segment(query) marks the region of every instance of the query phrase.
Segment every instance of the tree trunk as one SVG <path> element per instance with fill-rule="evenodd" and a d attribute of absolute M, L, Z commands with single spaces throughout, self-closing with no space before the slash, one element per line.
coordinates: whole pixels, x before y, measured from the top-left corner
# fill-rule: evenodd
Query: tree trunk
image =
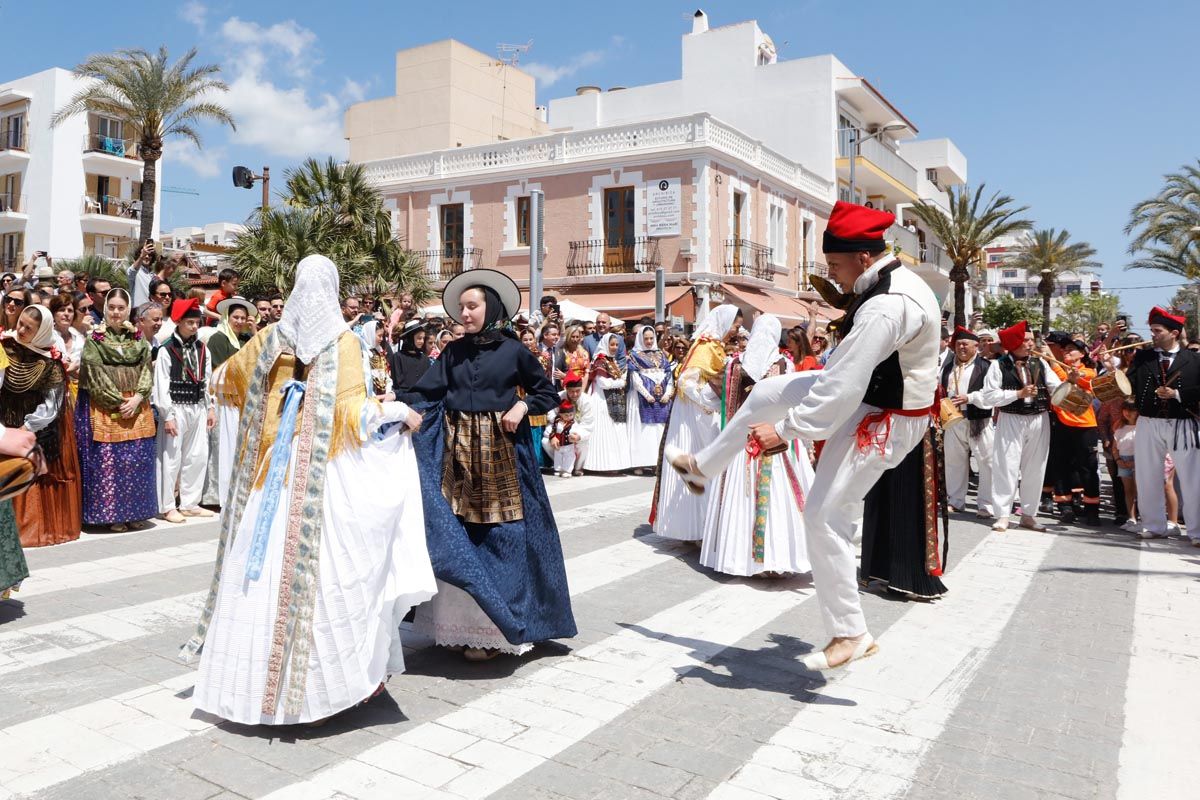
<path fill-rule="evenodd" d="M 1043 317 L 1041 329 L 1043 337 L 1050 331 L 1050 318 L 1051 296 L 1050 292 L 1042 292 L 1042 307 Z"/>
<path fill-rule="evenodd" d="M 141 190 L 141 198 L 142 206 L 140 222 L 140 239 L 134 251 L 140 251 L 140 245 L 147 240 L 155 237 L 155 217 L 156 213 L 155 200 L 157 181 L 157 162 L 162 156 L 162 144 L 161 140 L 142 139 L 139 143 L 139 154 L 144 162 Z"/>
<path fill-rule="evenodd" d="M 967 327 L 965 311 L 966 283 L 970 276 L 965 265 L 954 264 L 949 275 L 954 287 L 954 327 Z"/>

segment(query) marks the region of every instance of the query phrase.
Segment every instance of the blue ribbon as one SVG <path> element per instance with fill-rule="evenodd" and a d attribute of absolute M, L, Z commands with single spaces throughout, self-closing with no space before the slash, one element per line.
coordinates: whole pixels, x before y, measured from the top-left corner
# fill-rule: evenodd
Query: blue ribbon
<path fill-rule="evenodd" d="M 278 505 L 291 454 L 291 446 L 301 401 L 307 386 L 301 381 L 289 380 L 282 386 L 281 393 L 285 395 L 283 411 L 275 441 L 272 448 L 268 472 L 264 486 L 263 498 L 255 524 L 246 574 L 250 580 L 258 580 L 262 571 L 270 532 Z"/>

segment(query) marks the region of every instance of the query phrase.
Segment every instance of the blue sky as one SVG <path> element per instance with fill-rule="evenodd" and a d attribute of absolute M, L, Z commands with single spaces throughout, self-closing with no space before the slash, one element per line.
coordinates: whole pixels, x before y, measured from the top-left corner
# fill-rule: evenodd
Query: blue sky
<path fill-rule="evenodd" d="M 1200 112 L 1194 87 L 1194 35 L 1200 16 L 1195 4 L 1150 0 L 1138 3 L 1017 1 L 1000 3 L 910 1 L 906 3 L 742 0 L 703 4 L 714 26 L 754 17 L 776 42 L 782 59 L 832 52 L 886 94 L 929 137 L 950 136 L 967 156 L 972 185 L 983 181 L 1026 204 L 1039 227 L 1065 228 L 1098 249 L 1106 285 L 1117 290 L 1139 327 L 1152 303 L 1170 300 L 1175 288 L 1128 288 L 1180 283 L 1168 274 L 1125 270 L 1127 237 L 1122 233 L 1131 205 L 1158 190 L 1162 174 L 1196 158 Z M 204 152 L 171 149 L 164 184 L 196 190 L 200 195 L 165 194 L 162 228 L 244 218 L 256 204 L 259 192 L 233 189 L 228 176 L 232 164 L 269 165 L 276 176 L 308 154 L 344 154 L 340 118 L 347 103 L 393 92 L 393 53 L 398 49 L 452 36 L 487 53 L 499 42 L 534 43 L 521 63 L 539 78 L 540 101 L 571 92 L 577 84 L 634 85 L 679 77 L 679 36 L 689 30 L 693 4 L 616 0 L 601 4 L 460 1 L 456 3 L 239 3 L 211 0 L 112 13 L 99 3 L 2 3 L 0 29 L 25 33 L 9 37 L 1 81 L 54 66 L 71 67 L 93 51 L 124 46 L 166 47 L 175 54 L 197 45 L 201 60 L 221 63 L 233 90 L 225 100 L 240 121 L 238 132 L 208 131 Z"/>

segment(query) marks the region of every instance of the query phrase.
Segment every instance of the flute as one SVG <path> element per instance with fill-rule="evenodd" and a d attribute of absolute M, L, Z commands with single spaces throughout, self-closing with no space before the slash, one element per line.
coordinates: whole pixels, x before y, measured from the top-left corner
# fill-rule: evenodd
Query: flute
<path fill-rule="evenodd" d="M 1106 354 L 1110 354 L 1124 350 L 1152 345 L 1152 342 L 1148 341 L 1140 341 L 1112 348 L 1103 349 Z"/>

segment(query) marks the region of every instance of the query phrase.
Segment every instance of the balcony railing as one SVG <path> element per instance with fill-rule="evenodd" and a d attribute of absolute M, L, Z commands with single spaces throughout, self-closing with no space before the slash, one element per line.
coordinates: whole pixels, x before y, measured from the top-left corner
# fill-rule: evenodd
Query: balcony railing
<path fill-rule="evenodd" d="M 24 258 L 22 254 L 17 254 L 13 255 L 0 255 L 0 272 L 13 273 L 20 273 L 24 263 Z"/>
<path fill-rule="evenodd" d="M 0 213 L 25 213 L 25 209 L 27 200 L 26 196 L 10 193 L 0 193 Z"/>
<path fill-rule="evenodd" d="M 568 275 L 573 277 L 644 273 L 654 271 L 660 264 L 658 239 L 647 237 L 636 237 L 616 244 L 609 244 L 605 239 L 581 240 L 569 242 Z"/>
<path fill-rule="evenodd" d="M 726 241 L 725 252 L 725 274 L 754 278 L 770 281 L 773 277 L 773 270 L 771 264 L 772 248 L 749 240 L 741 239 L 731 239 Z"/>
<path fill-rule="evenodd" d="M 417 255 L 425 260 L 425 271 L 427 278 L 433 281 L 446 281 L 466 270 L 479 268 L 482 257 L 483 249 L 471 247 L 466 248 L 449 245 L 440 249 L 417 251 Z"/>
<path fill-rule="evenodd" d="M 951 266 L 942 247 L 936 244 L 929 243 L 920 246 L 920 259 L 921 263 L 930 264 L 939 268 Z"/>
<path fill-rule="evenodd" d="M 894 248 L 898 247 L 902 253 L 914 259 L 918 258 L 920 246 L 918 234 L 914 231 L 910 230 L 899 224 L 893 224 L 886 233 L 886 238 L 892 241 Z"/>
<path fill-rule="evenodd" d="M 12 128 L 6 127 L 0 129 L 0 150 L 11 150 L 26 151 L 28 148 L 28 135 L 24 128 Z"/>
<path fill-rule="evenodd" d="M 858 155 L 871 162 L 915 192 L 917 187 L 917 169 L 895 152 L 875 138 L 859 142 Z M 853 149 L 853 144 L 848 133 L 842 132 L 839 136 L 839 157 L 849 158 Z"/>
<path fill-rule="evenodd" d="M 123 158 L 138 159 L 138 150 L 136 141 L 131 139 L 121 139 L 91 133 L 84 136 L 83 153 L 98 152 Z"/>
<path fill-rule="evenodd" d="M 800 288 L 801 291 L 815 291 L 811 281 L 811 277 L 816 276 L 825 278 L 829 278 L 829 271 L 827 265 L 820 262 L 811 261 L 801 263 Z"/>
<path fill-rule="evenodd" d="M 83 204 L 82 214 L 94 214 L 131 219 L 140 219 L 140 200 L 125 200 L 107 195 L 84 195 Z"/>

